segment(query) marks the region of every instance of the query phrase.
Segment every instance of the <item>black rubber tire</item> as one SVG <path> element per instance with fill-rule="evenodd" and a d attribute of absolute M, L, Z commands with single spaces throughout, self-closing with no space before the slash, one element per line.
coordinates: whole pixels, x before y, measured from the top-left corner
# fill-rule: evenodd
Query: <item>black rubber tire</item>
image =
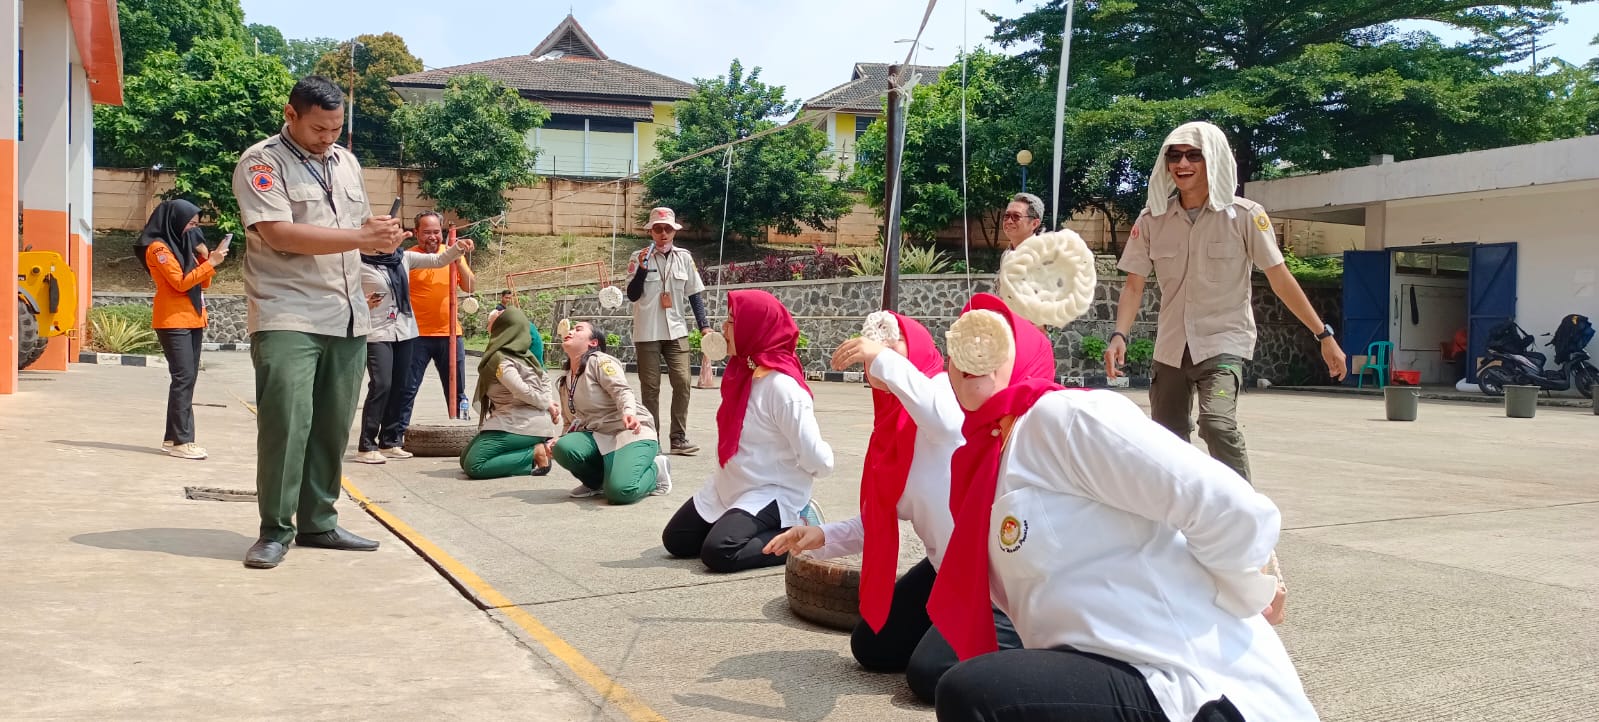
<path fill-rule="evenodd" d="M 1504 396 L 1504 386 L 1511 384 L 1513 380 L 1507 372 L 1500 366 L 1488 366 L 1478 371 L 1478 381 L 1479 389 L 1486 395 L 1495 397 Z"/>
<path fill-rule="evenodd" d="M 1593 399 L 1593 386 L 1599 383 L 1599 373 L 1591 366 L 1585 365 L 1576 369 L 1573 374 L 1573 381 L 1583 398 Z"/>
<path fill-rule="evenodd" d="M 18 356 L 18 369 L 26 369 L 43 355 L 49 340 L 41 336 L 37 318 L 30 312 L 26 303 L 19 298 L 17 302 L 18 325 L 17 334 Z"/>
<path fill-rule="evenodd" d="M 825 627 L 845 631 L 852 631 L 860 620 L 859 607 L 860 559 L 856 556 L 817 561 L 802 553 L 789 555 L 785 572 L 785 588 L 790 609 L 798 617 Z"/>
<path fill-rule="evenodd" d="M 478 425 L 469 423 L 460 424 L 418 424 L 410 426 L 406 431 L 403 448 L 418 457 L 460 457 L 478 432 Z"/>

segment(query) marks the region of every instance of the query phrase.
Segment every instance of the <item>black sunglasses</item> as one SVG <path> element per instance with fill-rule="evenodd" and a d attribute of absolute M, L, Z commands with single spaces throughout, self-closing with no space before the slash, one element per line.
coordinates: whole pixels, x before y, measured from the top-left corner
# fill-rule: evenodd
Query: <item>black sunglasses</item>
<path fill-rule="evenodd" d="M 1180 162 L 1185 158 L 1191 163 L 1203 163 L 1205 159 L 1202 151 L 1198 149 L 1185 151 L 1167 151 L 1165 154 L 1165 159 L 1167 163 L 1174 164 Z"/>

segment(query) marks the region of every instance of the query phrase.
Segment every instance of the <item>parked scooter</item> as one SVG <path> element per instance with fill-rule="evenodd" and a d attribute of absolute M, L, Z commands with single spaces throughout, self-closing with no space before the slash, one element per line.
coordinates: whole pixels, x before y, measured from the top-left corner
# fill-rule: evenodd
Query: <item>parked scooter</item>
<path fill-rule="evenodd" d="M 1599 369 L 1592 364 L 1586 347 L 1596 334 L 1587 317 L 1575 313 L 1563 318 L 1556 332 L 1542 336 L 1553 336 L 1545 345 L 1554 347 L 1556 368 L 1545 369 L 1546 355 L 1529 349 L 1536 341 L 1516 324 L 1508 321 L 1490 332 L 1486 353 L 1477 371 L 1478 386 L 1485 395 L 1500 396 L 1507 385 L 1530 385 L 1548 391 L 1564 391 L 1575 387 L 1584 398 L 1592 398 L 1594 385 L 1599 383 Z"/>

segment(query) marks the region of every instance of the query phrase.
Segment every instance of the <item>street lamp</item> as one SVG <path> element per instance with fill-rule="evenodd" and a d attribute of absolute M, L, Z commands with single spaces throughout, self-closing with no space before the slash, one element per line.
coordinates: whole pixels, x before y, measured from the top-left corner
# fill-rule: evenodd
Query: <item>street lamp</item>
<path fill-rule="evenodd" d="M 1016 156 L 1016 160 L 1021 167 L 1022 185 L 1022 192 L 1026 192 L 1027 188 L 1027 168 L 1033 158 L 1030 150 L 1024 149 L 1018 152 Z"/>

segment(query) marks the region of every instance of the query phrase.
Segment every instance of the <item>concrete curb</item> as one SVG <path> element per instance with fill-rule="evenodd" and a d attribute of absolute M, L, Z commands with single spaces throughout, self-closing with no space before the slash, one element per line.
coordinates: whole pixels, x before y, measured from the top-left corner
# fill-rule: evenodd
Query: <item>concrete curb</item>
<path fill-rule="evenodd" d="M 1381 390 L 1357 389 L 1339 386 L 1271 386 L 1268 391 L 1305 392 L 1338 395 L 1371 397 L 1380 400 L 1384 397 Z M 1426 400 L 1450 401 L 1504 405 L 1504 396 L 1494 397 L 1473 393 L 1425 391 L 1420 392 L 1419 398 Z M 1571 408 L 1588 408 L 1594 403 L 1589 399 L 1540 395 L 1537 404 L 1542 407 Z"/>
<path fill-rule="evenodd" d="M 79 355 L 78 363 L 88 364 L 167 368 L 168 364 L 163 356 L 159 356 L 102 353 L 83 351 Z"/>
<path fill-rule="evenodd" d="M 202 343 L 202 350 L 207 352 L 224 351 L 250 351 L 250 343 Z"/>

